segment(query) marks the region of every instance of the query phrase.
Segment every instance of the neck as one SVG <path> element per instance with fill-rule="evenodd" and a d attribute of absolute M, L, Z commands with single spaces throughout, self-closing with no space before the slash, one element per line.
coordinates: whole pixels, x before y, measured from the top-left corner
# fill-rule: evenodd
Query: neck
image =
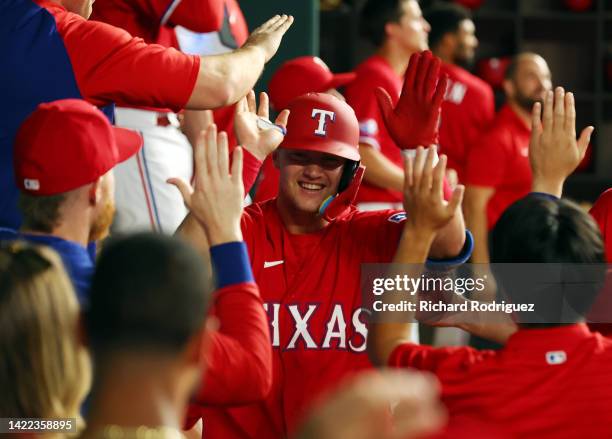
<path fill-rule="evenodd" d="M 317 213 L 305 212 L 299 211 L 287 202 L 279 195 L 276 201 L 277 208 L 282 222 L 286 229 L 292 234 L 303 234 L 312 233 L 320 230 L 327 226 L 328 222 Z"/>
<path fill-rule="evenodd" d="M 174 362 L 161 358 L 126 354 L 99 367 L 92 394 L 92 404 L 85 437 L 109 424 L 129 428 L 144 426 L 153 428 L 163 426 L 180 429 L 191 389 L 181 383 L 180 376 Z"/>
<path fill-rule="evenodd" d="M 80 244 L 86 247 L 89 243 L 89 224 L 84 224 L 77 220 L 73 223 L 69 223 L 63 222 L 52 230 L 50 233 L 43 232 L 22 227 L 21 231 L 28 234 L 46 236 L 54 236 L 62 239 Z"/>
<path fill-rule="evenodd" d="M 531 117 L 530 113 L 525 110 L 519 105 L 515 102 L 511 101 L 510 100 L 509 105 L 515 113 L 525 124 L 530 130 L 531 128 Z"/>
<path fill-rule="evenodd" d="M 447 52 L 438 48 L 439 49 L 432 49 L 432 53 L 439 58 L 445 63 L 448 64 L 455 64 L 452 57 L 451 53 L 447 53 Z"/>
<path fill-rule="evenodd" d="M 408 54 L 402 49 L 391 41 L 388 40 L 378 49 L 377 54 L 387 61 L 397 75 L 403 77 L 407 68 L 411 54 Z"/>

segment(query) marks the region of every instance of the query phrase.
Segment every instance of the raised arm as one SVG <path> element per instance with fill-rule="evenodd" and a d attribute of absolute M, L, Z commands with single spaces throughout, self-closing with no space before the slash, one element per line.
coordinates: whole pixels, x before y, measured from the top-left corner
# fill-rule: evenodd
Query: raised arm
<path fill-rule="evenodd" d="M 463 186 L 457 186 L 449 202 L 445 202 L 443 196 L 443 180 L 446 167 L 446 156 L 442 155 L 434 168 L 433 163 L 436 153 L 433 147 L 425 151 L 419 146 L 415 158 L 408 157 L 405 166 L 404 203 L 409 212 L 393 263 L 398 264 L 409 264 L 416 271 L 409 274 L 417 278 L 420 274 L 420 267 L 427 259 L 436 236 L 458 213 L 464 190 Z M 368 336 L 368 352 L 373 363 L 377 365 L 386 365 L 391 354 L 398 345 L 405 343 L 413 343 L 411 332 L 411 323 L 388 323 L 380 322 L 370 324 Z M 404 321 L 412 320 L 407 315 Z"/>
<path fill-rule="evenodd" d="M 257 286 L 254 281 L 246 248 L 240 226 L 244 193 L 242 178 L 242 148 L 235 148 L 230 170 L 227 136 L 224 132 L 217 134 L 214 124 L 206 131 L 206 150 L 201 143 L 195 151 L 197 169 L 194 190 L 189 193 L 183 193 L 186 202 L 201 228 L 210 247 L 210 257 L 215 275 L 216 287 L 214 307 L 212 311 L 219 321 L 219 331 L 213 334 L 210 351 L 206 358 L 207 367 L 202 387 L 195 397 L 198 404 L 239 404 L 256 401 L 265 397 L 270 389 L 272 376 L 272 356 L 267 319 Z"/>
<path fill-rule="evenodd" d="M 276 15 L 252 32 L 248 39 L 242 47 L 232 52 L 225 54 L 202 57 L 195 86 L 187 103 L 186 108 L 195 110 L 216 108 L 234 104 L 249 92 L 254 86 L 262 72 L 264 66 L 274 55 L 278 49 L 283 36 L 293 22 L 293 17 L 285 15 Z"/>
<path fill-rule="evenodd" d="M 397 145 L 402 149 L 413 149 L 420 145 L 434 145 L 438 143 L 438 128 L 442 102 L 446 89 L 448 80 L 446 76 L 440 76 L 440 59 L 435 57 L 429 50 L 412 55 L 407 69 L 401 95 L 395 107 L 389 94 L 381 87 L 377 88 L 376 95 L 378 103 L 386 128 Z M 461 252 L 465 242 L 465 226 L 461 211 L 457 211 L 449 223 L 436 234 L 430 248 L 430 257 L 436 259 L 445 259 L 455 257 Z M 409 216 L 413 214 L 405 204 L 406 210 Z"/>

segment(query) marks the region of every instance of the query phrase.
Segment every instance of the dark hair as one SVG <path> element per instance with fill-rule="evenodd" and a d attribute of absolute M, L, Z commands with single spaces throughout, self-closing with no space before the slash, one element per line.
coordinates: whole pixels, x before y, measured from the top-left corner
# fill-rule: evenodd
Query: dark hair
<path fill-rule="evenodd" d="M 67 197 L 66 193 L 56 195 L 46 196 L 34 196 L 26 193 L 20 192 L 19 196 L 18 205 L 23 217 L 23 227 L 28 230 L 46 233 L 51 233 L 55 227 L 59 225 L 60 219 L 60 207 L 65 201 Z"/>
<path fill-rule="evenodd" d="M 397 22 L 401 19 L 402 13 L 401 5 L 405 0 L 367 0 L 361 12 L 361 33 L 371 42 L 377 47 L 384 43 L 386 36 L 385 25 L 390 22 Z"/>
<path fill-rule="evenodd" d="M 427 22 L 430 24 L 431 30 L 429 34 L 429 46 L 433 49 L 437 46 L 444 36 L 448 33 L 454 33 L 458 31 L 461 22 L 465 20 L 472 20 L 471 12 L 466 8 L 458 4 L 450 3 L 437 3 L 432 6 L 424 15 Z"/>
<path fill-rule="evenodd" d="M 86 314 L 86 327 L 94 355 L 114 350 L 179 352 L 195 334 L 203 328 L 211 292 L 209 273 L 202 259 L 191 246 L 175 238 L 149 233 L 141 233 L 111 242 L 102 252 L 92 281 L 90 306 Z"/>
<path fill-rule="evenodd" d="M 603 242 L 596 222 L 576 204 L 566 200 L 557 200 L 537 195 L 531 194 L 513 204 L 504 212 L 492 231 L 491 240 L 491 260 L 497 280 L 500 271 L 495 264 L 506 263 L 537 264 L 537 279 L 543 279 L 550 273 L 554 280 L 545 287 L 542 281 L 536 286 L 526 271 L 523 279 L 517 279 L 516 272 L 513 278 L 502 273 L 498 278 L 506 294 L 514 303 L 536 303 L 535 309 L 545 311 L 546 315 L 539 323 L 571 323 L 584 317 L 591 307 L 600 290 L 605 274 L 605 255 Z M 529 319 L 529 323 L 537 323 Z M 561 318 L 564 320 L 550 320 Z"/>
<path fill-rule="evenodd" d="M 506 69 L 504 73 L 504 79 L 509 80 L 515 80 L 516 72 L 521 61 L 523 59 L 530 56 L 534 56 L 539 57 L 540 55 L 536 53 L 532 52 L 522 52 L 513 56 L 510 63 Z"/>

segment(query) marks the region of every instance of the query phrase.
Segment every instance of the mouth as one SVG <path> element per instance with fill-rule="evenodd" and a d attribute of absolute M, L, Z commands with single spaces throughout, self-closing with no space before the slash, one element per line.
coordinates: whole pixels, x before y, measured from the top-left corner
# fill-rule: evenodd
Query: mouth
<path fill-rule="evenodd" d="M 322 191 L 325 187 L 325 185 L 318 183 L 307 182 L 299 181 L 298 184 L 302 189 L 308 192 L 312 193 L 316 193 Z"/>

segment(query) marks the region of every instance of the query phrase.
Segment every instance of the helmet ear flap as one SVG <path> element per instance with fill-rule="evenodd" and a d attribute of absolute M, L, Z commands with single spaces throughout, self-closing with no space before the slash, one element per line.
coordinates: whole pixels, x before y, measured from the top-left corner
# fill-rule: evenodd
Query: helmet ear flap
<path fill-rule="evenodd" d="M 323 216 L 324 219 L 330 222 L 334 221 L 338 217 L 344 214 L 347 209 L 352 205 L 356 196 L 366 167 L 360 165 L 359 162 L 353 162 L 355 165 L 352 178 L 346 188 L 338 193 L 337 195 L 329 197 L 325 200 L 324 200 L 319 209 L 319 214 Z"/>
<path fill-rule="evenodd" d="M 343 192 L 349 186 L 352 181 L 355 174 L 360 165 L 360 161 L 347 160 L 344 167 L 340 180 L 338 188 L 338 193 Z"/>

